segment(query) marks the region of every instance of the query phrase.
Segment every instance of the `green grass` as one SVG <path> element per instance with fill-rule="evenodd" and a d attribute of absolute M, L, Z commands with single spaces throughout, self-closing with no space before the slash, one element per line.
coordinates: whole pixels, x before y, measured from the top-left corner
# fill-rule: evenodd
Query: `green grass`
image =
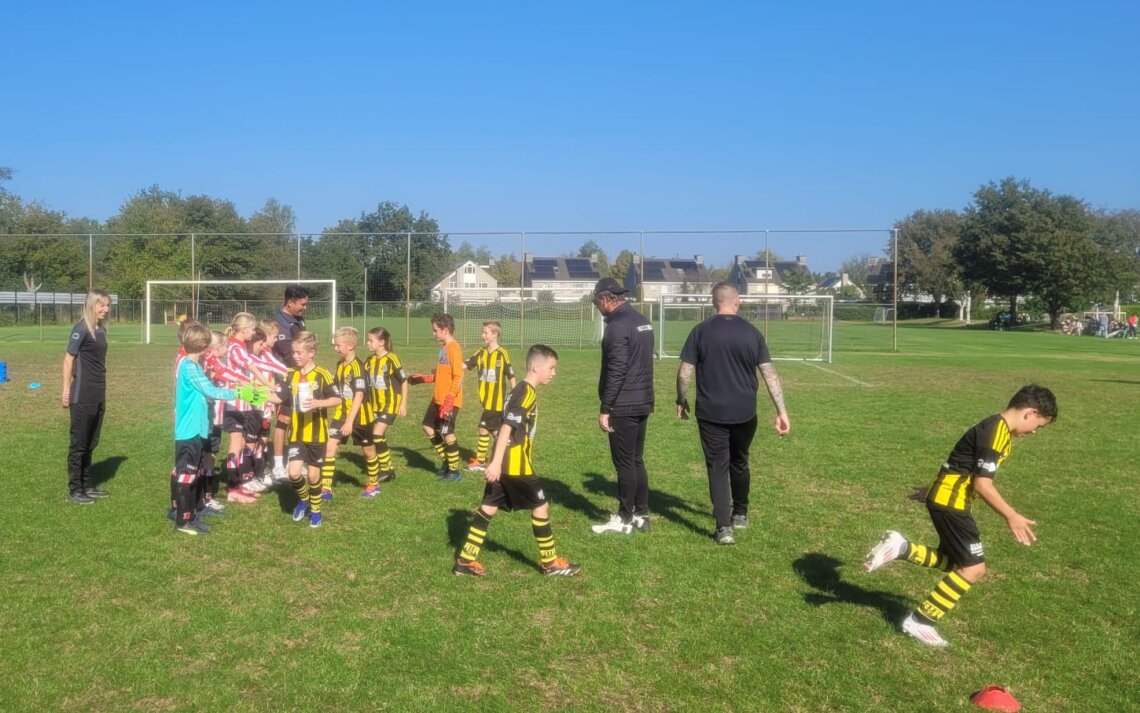
<path fill-rule="evenodd" d="M 835 364 L 778 363 L 792 418 L 793 434 L 780 440 L 765 426 L 753 446 L 753 525 L 729 548 L 713 546 L 707 489 L 695 424 L 670 417 L 676 361 L 657 363 L 658 407 L 647 442 L 653 533 L 626 539 L 594 536 L 587 527 L 615 504 L 612 468 L 596 419 L 597 350 L 564 349 L 557 380 L 542 390 L 535 460 L 547 483 L 558 550 L 584 566 L 576 579 L 540 578 L 527 516 L 504 513 L 494 520 L 482 559 L 491 575 L 483 580 L 455 579 L 448 569 L 483 487 L 475 476 L 447 485 L 432 478 L 433 456 L 417 425 L 427 392 L 413 391 L 411 413 L 389 433 L 400 476 L 375 501 L 359 499 L 363 461 L 349 448 L 324 528 L 314 531 L 290 521 L 291 496 L 266 495 L 256 506 L 234 506 L 206 539 L 175 535 L 163 515 L 171 463 L 171 347 L 136 345 L 112 332 L 108 413 L 95 471 L 113 497 L 84 508 L 65 503 L 67 417 L 57 403 L 65 328 L 50 341 L 26 342 L 0 334 L 0 360 L 8 363 L 11 382 L 0 387 L 0 439 L 8 494 L 0 521 L 1 627 L 5 635 L 0 695 L 5 710 L 292 710 L 967 711 L 969 694 L 992 682 L 1010 687 L 1027 711 L 1124 710 L 1135 707 L 1138 649 L 1136 561 L 1140 491 L 1134 452 L 1140 342 L 908 326 L 900 331 L 900 350 L 838 352 Z M 1040 522 L 1034 547 L 1017 546 L 998 518 L 978 503 L 990 572 L 941 626 L 950 649 L 931 651 L 897 632 L 896 621 L 934 586 L 937 574 L 901 563 L 866 576 L 860 558 L 888 527 L 933 544 L 934 536 L 922 506 L 907 497 L 928 483 L 957 437 L 1030 380 L 1052 387 L 1060 400 L 1059 422 L 1016 444 L 996 483 L 1015 508 Z M 399 351 L 412 370 L 429 369 L 437 351 L 427 344 Z M 474 445 L 475 408 L 461 416 L 461 446 Z"/>

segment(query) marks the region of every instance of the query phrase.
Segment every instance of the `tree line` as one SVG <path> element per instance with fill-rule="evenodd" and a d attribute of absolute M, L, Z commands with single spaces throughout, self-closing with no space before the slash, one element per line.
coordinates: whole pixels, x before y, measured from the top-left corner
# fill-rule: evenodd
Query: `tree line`
<path fill-rule="evenodd" d="M 66 236 L 117 235 L 94 240 L 98 285 L 128 299 L 141 296 L 147 279 L 184 279 L 193 274 L 216 279 L 275 279 L 296 274 L 299 248 L 301 278 L 337 279 L 341 300 L 402 300 L 410 273 L 412 298 L 419 298 L 454 265 L 470 259 L 486 267 L 502 288 L 521 284 L 520 256 L 464 242 L 455 247 L 429 214 L 389 201 L 326 228 L 319 234 L 295 239 L 295 211 L 272 198 L 248 217 L 240 215 L 232 201 L 205 195 L 186 195 L 152 186 L 131 195 L 107 221 L 76 218 L 33 201 L 24 201 L 5 187 L 13 172 L 0 166 L 0 237 L 0 269 L 0 290 L 19 290 L 32 283 L 47 291 L 77 291 L 87 283 L 87 242 Z M 964 210 L 917 210 L 896 222 L 901 295 L 930 295 L 938 305 L 989 296 L 1006 301 L 1014 318 L 1023 305 L 1047 314 L 1055 327 L 1063 312 L 1113 300 L 1117 293 L 1132 302 L 1140 279 L 1140 210 L 1098 211 L 1076 197 L 1054 194 L 1012 177 L 982 185 Z M 579 257 L 596 257 L 601 274 L 623 281 L 637 254 L 626 249 L 611 258 L 595 240 L 587 240 L 576 253 Z M 893 245 L 886 245 L 881 258 L 864 253 L 847 258 L 838 270 L 865 292 L 872 263 L 892 257 Z M 785 289 L 802 293 L 834 273 L 790 272 L 785 279 Z M 728 278 L 730 266 L 706 266 L 711 281 Z M 188 237 L 197 236 L 192 254 Z"/>

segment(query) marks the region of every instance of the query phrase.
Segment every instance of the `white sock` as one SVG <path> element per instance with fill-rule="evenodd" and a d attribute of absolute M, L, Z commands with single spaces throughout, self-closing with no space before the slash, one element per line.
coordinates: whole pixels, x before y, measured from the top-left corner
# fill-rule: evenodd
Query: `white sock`
<path fill-rule="evenodd" d="M 284 460 L 284 456 L 278 455 L 274 455 L 274 468 L 284 468 L 285 465 Z"/>

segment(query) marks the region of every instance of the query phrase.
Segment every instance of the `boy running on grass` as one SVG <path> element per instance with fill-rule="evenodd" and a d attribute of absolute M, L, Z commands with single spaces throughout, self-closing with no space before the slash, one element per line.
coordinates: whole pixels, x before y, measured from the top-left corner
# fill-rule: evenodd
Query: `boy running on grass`
<path fill-rule="evenodd" d="M 322 466 L 321 495 L 324 500 L 331 500 L 337 453 L 340 443 L 351 435 L 355 444 L 361 446 L 365 457 L 368 481 L 362 497 L 372 497 L 379 493 L 379 485 L 374 486 L 379 470 L 379 461 L 373 439 L 373 412 L 368 377 L 363 364 L 355 355 L 360 333 L 353 326 L 339 328 L 334 335 L 334 349 L 340 357 L 336 366 L 335 383 L 342 400 L 337 406 L 333 414 L 324 462 Z"/>
<path fill-rule="evenodd" d="M 507 351 L 500 346 L 501 325 L 496 319 L 483 322 L 481 335 L 484 346 L 464 362 L 464 369 L 477 371 L 479 383 L 479 399 L 483 408 L 478 430 L 477 454 L 466 464 L 469 471 L 485 471 L 492 435 L 498 432 L 502 422 L 501 417 L 505 399 L 516 386 L 516 380 Z"/>
<path fill-rule="evenodd" d="M 866 557 L 865 567 L 868 573 L 899 559 L 947 573 L 928 597 L 902 623 L 902 631 L 928 645 L 939 647 L 948 645 L 934 627 L 985 574 L 984 550 L 977 525 L 969 511 L 975 494 L 1005 519 L 1015 539 L 1026 547 L 1037 539 L 1032 527 L 1037 523 L 1021 515 L 1006 502 L 993 484 L 994 473 L 1010 454 L 1012 438 L 1031 434 L 1057 419 L 1057 407 L 1054 395 L 1048 388 L 1029 384 L 1018 391 L 1003 411 L 985 419 L 966 432 L 956 444 L 926 496 L 926 506 L 940 541 L 937 550 L 910 542 L 898 532 L 888 531 Z"/>
<path fill-rule="evenodd" d="M 477 510 L 453 570 L 454 575 L 484 576 L 486 571 L 476 558 L 486 537 L 490 521 L 501 507 L 507 510 L 531 509 L 533 533 L 538 544 L 541 572 L 549 576 L 573 576 L 581 567 L 557 556 L 549 516 L 549 505 L 540 480 L 533 469 L 532 454 L 537 418 L 537 387 L 549 384 L 555 375 L 558 356 L 554 350 L 544 345 L 533 345 L 526 356 L 526 377 L 511 392 L 495 442 L 494 456 L 485 469 L 486 484 L 481 506 Z"/>
<path fill-rule="evenodd" d="M 325 410 L 341 404 L 341 398 L 336 391 L 334 377 L 325 369 L 314 364 L 317 345 L 317 336 L 310 332 L 299 332 L 292 341 L 291 351 L 296 366 L 288 371 L 277 395 L 280 401 L 291 404 L 287 437 L 288 477 L 296 492 L 299 500 L 292 513 L 293 520 L 299 522 L 309 513 L 311 527 L 316 528 L 322 526 L 321 501 L 321 467 L 325 456 L 328 439 L 328 419 Z"/>
<path fill-rule="evenodd" d="M 432 375 L 412 375 L 410 383 L 434 383 L 433 397 L 427 408 L 422 424 L 425 433 L 443 462 L 437 473 L 441 481 L 457 481 L 461 479 L 459 449 L 455 433 L 455 427 L 463 396 L 462 391 L 463 363 L 462 348 L 454 338 L 455 324 L 454 318 L 450 314 L 443 313 L 432 316 L 432 335 L 441 345 L 436 366 Z"/>

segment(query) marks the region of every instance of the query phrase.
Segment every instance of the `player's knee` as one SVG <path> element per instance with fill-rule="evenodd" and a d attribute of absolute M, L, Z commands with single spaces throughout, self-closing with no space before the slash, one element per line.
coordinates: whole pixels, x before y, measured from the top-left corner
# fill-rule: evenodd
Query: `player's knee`
<path fill-rule="evenodd" d="M 964 579 L 971 584 L 975 584 L 982 579 L 986 571 L 986 567 L 984 563 L 978 563 L 971 565 L 962 567 L 958 570 L 958 574 Z"/>

